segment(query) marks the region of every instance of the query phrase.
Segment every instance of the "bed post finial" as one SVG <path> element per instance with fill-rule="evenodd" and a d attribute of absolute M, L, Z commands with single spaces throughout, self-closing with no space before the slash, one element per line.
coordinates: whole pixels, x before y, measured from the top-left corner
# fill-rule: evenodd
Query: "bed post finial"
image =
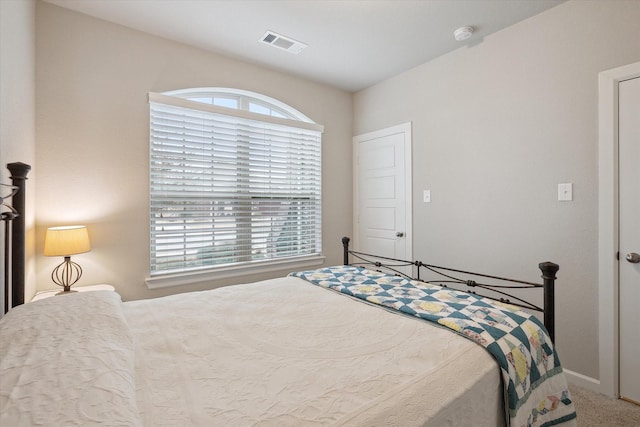
<path fill-rule="evenodd" d="M 7 164 L 7 168 L 11 173 L 12 184 L 19 188 L 12 200 L 12 207 L 18 211 L 18 215 L 12 222 L 12 240 L 11 244 L 12 250 L 12 259 L 11 284 L 12 288 L 11 299 L 11 307 L 23 304 L 25 299 L 25 265 L 26 261 L 25 240 L 25 192 L 27 175 L 31 169 L 30 165 L 23 163 L 18 162 Z"/>
<path fill-rule="evenodd" d="M 554 290 L 556 277 L 559 267 L 557 264 L 550 262 L 544 262 L 539 264 L 539 267 L 543 274 L 542 274 L 544 289 L 544 323 L 549 333 L 551 340 L 555 341 L 555 301 Z"/>
<path fill-rule="evenodd" d="M 343 250 L 343 264 L 348 266 L 349 262 L 349 246 L 350 238 L 346 236 L 342 238 Z"/>

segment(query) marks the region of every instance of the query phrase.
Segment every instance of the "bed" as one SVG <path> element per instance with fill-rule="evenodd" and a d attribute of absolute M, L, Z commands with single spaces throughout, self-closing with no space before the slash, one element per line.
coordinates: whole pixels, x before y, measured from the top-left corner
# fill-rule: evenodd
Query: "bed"
<path fill-rule="evenodd" d="M 27 303 L 11 299 L 11 309 L 0 321 L 0 425 L 253 426 L 429 426 L 576 425 L 576 413 L 551 339 L 553 328 L 553 287 L 557 265 L 543 262 L 543 285 L 411 262 L 412 275 L 405 277 L 399 273 L 406 261 L 374 257 L 348 249 L 349 239 L 343 238 L 344 265 L 299 272 L 275 279 L 141 301 L 122 302 L 117 293 L 108 291 L 84 292 Z M 514 303 L 530 308 L 522 298 L 509 296 L 501 284 L 497 284 L 498 301 L 491 302 L 477 292 L 505 280 L 518 287 L 541 288 L 545 294 L 544 317 L 549 329 Z M 493 354 L 506 327 L 524 340 L 501 356 Z M 451 289 L 452 284 L 470 285 L 472 293 Z M 10 246 L 21 246 L 21 239 L 12 233 Z M 426 279 L 424 271 L 438 274 L 439 279 Z M 25 208 L 14 205 L 20 216 Z M 483 319 L 467 316 L 473 311 Z M 19 288 L 8 291 L 20 295 Z"/>

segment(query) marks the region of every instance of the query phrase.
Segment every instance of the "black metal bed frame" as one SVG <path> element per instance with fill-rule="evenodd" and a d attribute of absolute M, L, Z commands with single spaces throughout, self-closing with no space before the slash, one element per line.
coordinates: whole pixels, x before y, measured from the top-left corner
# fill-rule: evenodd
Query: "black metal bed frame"
<path fill-rule="evenodd" d="M 25 200 L 27 175 L 31 169 L 30 165 L 18 162 L 8 164 L 7 167 L 11 173 L 12 191 L 8 196 L 1 198 L 0 204 L 9 210 L 1 212 L 0 220 L 5 223 L 4 242 L 4 290 L 3 313 L 7 313 L 9 309 L 25 302 L 25 267 L 26 263 L 25 240 Z M 5 203 L 5 199 L 11 198 L 11 204 Z"/>
<path fill-rule="evenodd" d="M 420 261 L 410 261 L 369 254 L 349 249 L 350 237 L 342 237 L 344 265 L 368 267 L 375 267 L 376 271 L 381 271 L 386 272 L 409 279 L 446 287 L 452 284 L 463 285 L 472 289 L 466 292 L 523 308 L 544 313 L 544 324 L 553 342 L 555 336 L 555 299 L 554 292 L 556 276 L 559 266 L 551 262 L 542 262 L 538 266 L 542 273 L 543 283 L 536 283 L 503 277 L 426 264 Z M 544 307 L 542 308 L 528 301 L 506 292 L 510 289 L 537 289 L 542 287 L 544 294 Z M 412 277 L 399 269 L 410 266 L 415 267 L 416 277 Z M 435 274 L 436 279 L 426 280 L 421 276 L 422 269 L 426 270 Z M 501 296 L 495 297 L 479 293 L 474 289 L 484 289 L 496 293 Z M 498 283 L 484 283 L 479 280 L 489 279 Z M 458 273 L 468 278 L 458 278 Z M 350 257 L 356 260 L 350 263 Z"/>

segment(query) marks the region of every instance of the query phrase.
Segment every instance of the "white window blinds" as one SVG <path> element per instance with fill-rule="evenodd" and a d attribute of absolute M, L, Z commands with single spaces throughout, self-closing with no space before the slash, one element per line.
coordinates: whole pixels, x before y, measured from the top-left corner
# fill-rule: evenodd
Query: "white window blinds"
<path fill-rule="evenodd" d="M 318 125 L 223 108 L 160 94 L 150 94 L 150 213 L 151 275 L 261 262 L 270 260 L 321 254 L 321 129 Z"/>

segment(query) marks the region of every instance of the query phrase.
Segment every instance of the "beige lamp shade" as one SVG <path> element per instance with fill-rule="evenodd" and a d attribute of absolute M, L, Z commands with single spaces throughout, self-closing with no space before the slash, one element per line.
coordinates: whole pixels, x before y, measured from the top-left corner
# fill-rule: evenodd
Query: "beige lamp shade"
<path fill-rule="evenodd" d="M 44 253 L 45 256 L 68 256 L 88 252 L 91 250 L 89 238 L 86 226 L 64 226 L 62 227 L 56 227 L 48 228 L 45 236 Z"/>

